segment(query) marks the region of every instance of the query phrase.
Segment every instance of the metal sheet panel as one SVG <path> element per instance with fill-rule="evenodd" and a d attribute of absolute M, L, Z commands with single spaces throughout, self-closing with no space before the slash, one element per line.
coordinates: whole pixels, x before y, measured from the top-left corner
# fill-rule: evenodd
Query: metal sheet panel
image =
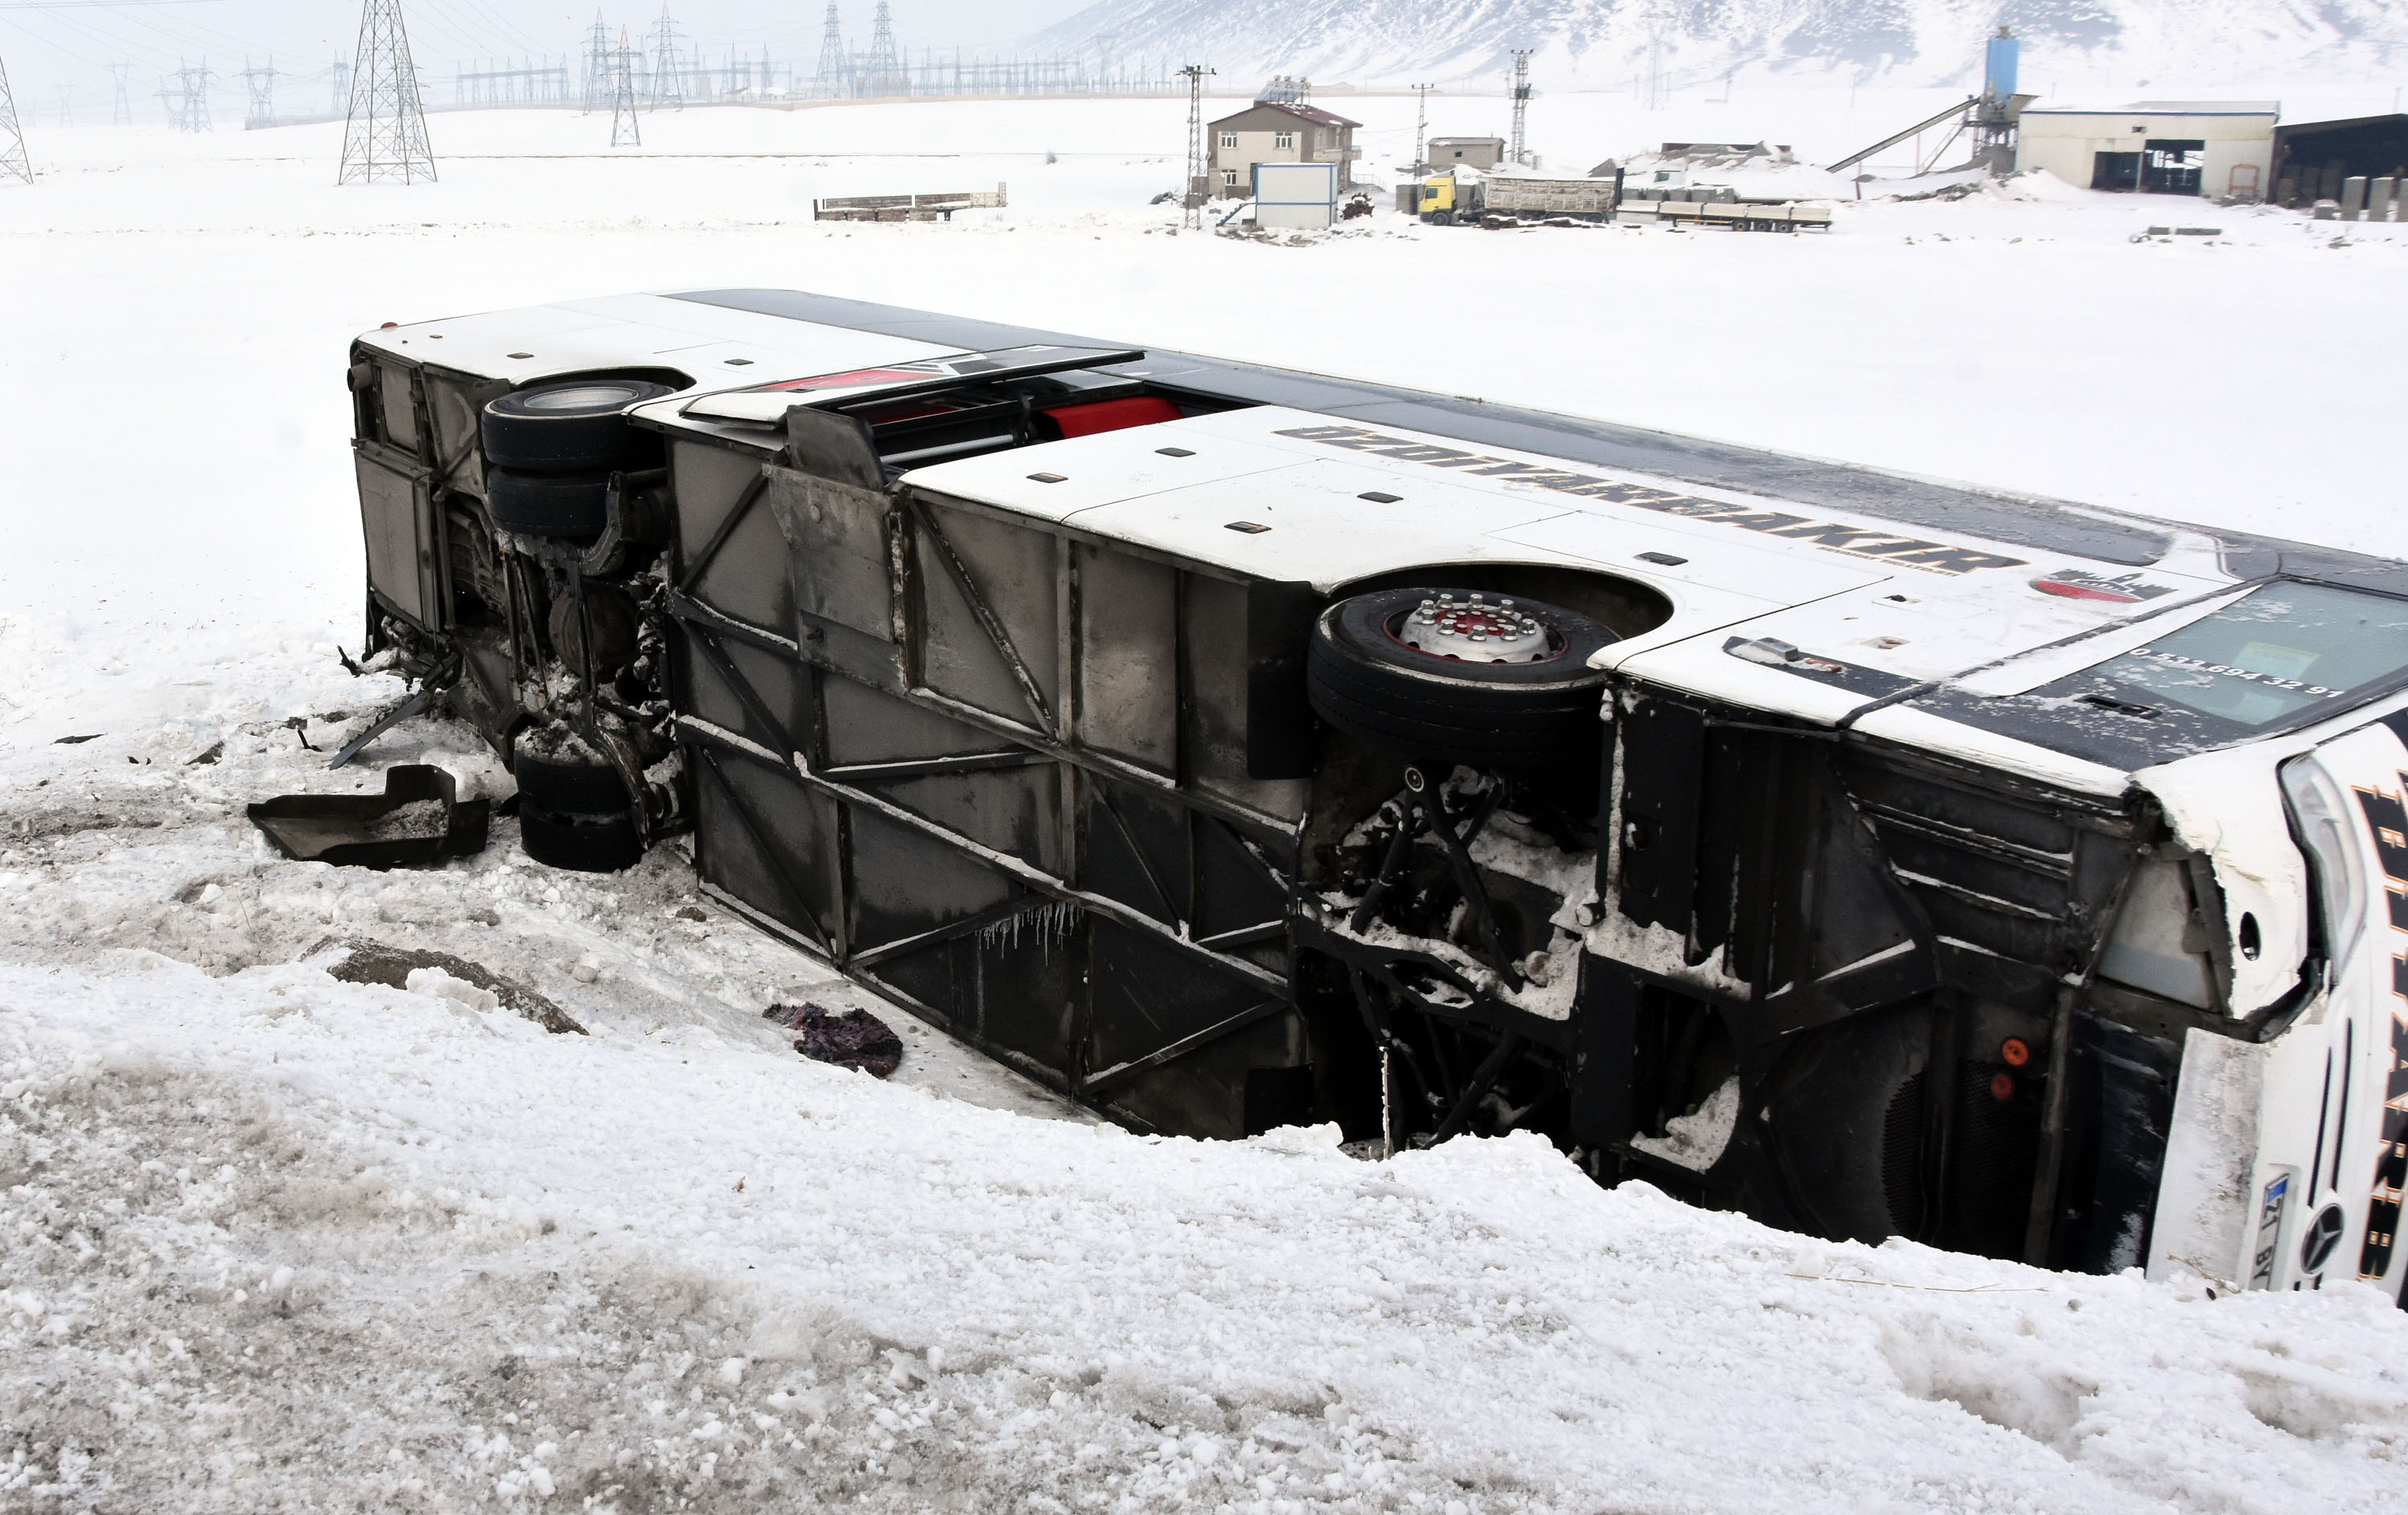
<path fill-rule="evenodd" d="M 1248 740 L 1252 663 L 1248 642 L 1249 586 L 1191 573 L 1186 576 L 1181 610 L 1186 652 L 1186 700 L 1182 714 L 1182 766 L 1196 786 L 1268 816 L 1293 820 L 1302 816 L 1311 783 L 1303 779 L 1256 779 L 1249 777 Z"/>
<path fill-rule="evenodd" d="M 1178 679 L 1177 615 L 1179 573 L 1164 565 L 1103 547 L 1082 545 L 1073 550 L 1079 580 L 1080 626 L 1076 732 L 1082 744 L 1166 774 L 1174 773 L 1177 760 Z"/>
<path fill-rule="evenodd" d="M 836 805 L 807 793 L 789 777 L 741 755 L 696 747 L 696 864 L 703 879 L 814 942 L 828 948 L 827 933 L 841 922 Z"/>
<path fill-rule="evenodd" d="M 354 455 L 370 587 L 396 609 L 429 631 L 440 629 L 440 603 L 434 552 L 428 532 L 429 500 L 424 476 L 393 469 L 362 453 Z"/>
<path fill-rule="evenodd" d="M 913 535 L 922 615 L 921 675 L 929 689 L 1009 721 L 1050 731 L 1060 707 L 1058 637 L 1063 544 L 1051 535 L 923 501 Z"/>
<path fill-rule="evenodd" d="M 794 601 L 799 614 L 832 622 L 885 641 L 896 636 L 890 550 L 889 499 L 882 493 L 781 467 L 771 466 L 766 498 L 790 550 Z"/>
<path fill-rule="evenodd" d="M 693 593 L 724 615 L 784 636 L 794 636 L 795 620 L 788 550 L 774 517 L 755 500 L 710 559 Z M 707 550 L 761 473 L 759 454 L 714 445 L 680 440 L 673 444 L 672 465 L 679 504 L 678 564 L 686 572 Z"/>
<path fill-rule="evenodd" d="M 407 450 L 416 450 L 420 444 L 413 392 L 413 377 L 410 370 L 395 364 L 380 364 L 380 370 L 378 386 L 384 441 Z"/>
<path fill-rule="evenodd" d="M 995 909 L 1013 897 L 1018 888 L 1003 874 L 962 850 L 867 808 L 850 807 L 850 868 L 854 886 L 850 922 L 852 940 L 862 950 L 896 942 Z"/>

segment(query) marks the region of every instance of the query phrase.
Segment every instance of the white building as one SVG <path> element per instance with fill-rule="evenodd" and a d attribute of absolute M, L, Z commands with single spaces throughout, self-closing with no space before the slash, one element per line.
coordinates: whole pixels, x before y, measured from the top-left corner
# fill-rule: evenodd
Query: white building
<path fill-rule="evenodd" d="M 2025 108 L 2020 115 L 2016 164 L 2018 170 L 2044 169 L 2074 186 L 2103 190 L 2258 199 L 2270 193 L 2274 128 L 2279 119 L 2278 102 L 2144 102 L 2114 108 Z"/>
<path fill-rule="evenodd" d="M 1257 102 L 1247 108 L 1210 123 L 1211 193 L 1218 197 L 1235 197 L 1252 193 L 1254 165 L 1266 163 L 1326 163 L 1337 165 L 1340 189 L 1352 188 L 1351 166 L 1361 152 L 1352 143 L 1352 132 L 1359 123 L 1306 104 Z"/>
<path fill-rule="evenodd" d="M 1255 204 L 1254 223 L 1262 229 L 1326 230 L 1337 217 L 1340 164 L 1329 163 L 1264 163 L 1253 165 L 1253 194 Z"/>

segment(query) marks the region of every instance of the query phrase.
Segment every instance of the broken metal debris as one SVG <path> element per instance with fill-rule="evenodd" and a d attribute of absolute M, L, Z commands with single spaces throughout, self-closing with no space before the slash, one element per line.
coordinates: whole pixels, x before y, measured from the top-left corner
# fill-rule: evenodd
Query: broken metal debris
<path fill-rule="evenodd" d="M 280 796 L 248 807 L 248 816 L 284 855 L 294 860 L 380 868 L 423 863 L 480 851 L 485 845 L 491 806 L 485 799 L 460 800 L 454 777 L 439 766 L 413 765 L 389 768 L 383 795 L 305 794 Z"/>

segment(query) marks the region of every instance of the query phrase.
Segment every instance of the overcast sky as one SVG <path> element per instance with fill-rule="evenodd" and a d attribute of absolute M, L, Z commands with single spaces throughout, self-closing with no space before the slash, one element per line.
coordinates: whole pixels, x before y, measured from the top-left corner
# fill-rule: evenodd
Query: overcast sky
<path fill-rule="evenodd" d="M 0 52 L 29 123 L 50 123 L 58 110 L 57 87 L 69 86 L 79 121 L 108 121 L 109 62 L 129 63 L 129 92 L 148 118 L 160 76 L 182 60 L 231 76 L 250 61 L 303 76 L 282 86 L 318 100 L 331 59 L 351 55 L 362 12 L 359 0 L 179 0 L 125 5 L 63 4 L 61 0 L 0 0 Z M 489 58 L 573 54 L 597 7 L 570 0 L 400 0 L 421 71 L 445 99 L 452 65 Z M 731 46 L 756 59 L 766 43 L 774 61 L 812 68 L 819 53 L 825 0 L 668 0 L 679 31 L 716 64 Z M 1082 8 L 1086 0 L 892 0 L 896 38 L 903 48 L 1009 51 L 1019 39 Z M 614 32 L 622 25 L 640 36 L 657 24 L 662 0 L 603 0 L 599 12 Z M 870 38 L 875 0 L 838 0 L 848 41 L 864 48 Z M 239 80 L 222 86 L 229 97 L 239 92 Z"/>

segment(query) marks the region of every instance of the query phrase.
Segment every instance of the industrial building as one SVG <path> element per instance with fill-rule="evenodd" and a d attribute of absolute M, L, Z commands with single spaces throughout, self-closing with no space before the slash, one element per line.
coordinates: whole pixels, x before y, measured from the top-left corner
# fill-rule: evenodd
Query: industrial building
<path fill-rule="evenodd" d="M 2143 102 L 2114 108 L 2028 107 L 2021 109 L 2015 164 L 2018 170 L 2044 169 L 2071 185 L 2100 190 L 2260 200 L 2272 190 L 2272 163 L 2279 106 L 2276 102 Z"/>
<path fill-rule="evenodd" d="M 1436 136 L 1427 140 L 1426 162 L 1429 168 L 1441 170 L 1459 164 L 1482 170 L 1492 168 L 1504 160 L 1507 144 L 1503 138 L 1496 136 Z"/>
<path fill-rule="evenodd" d="M 1244 109 L 1210 123 L 1211 193 L 1224 198 L 1251 194 L 1254 164 L 1268 163 L 1329 163 L 1337 165 L 1340 189 L 1352 188 L 1351 164 L 1361 155 L 1352 141 L 1352 132 L 1361 124 L 1307 104 L 1259 100 Z"/>
<path fill-rule="evenodd" d="M 2388 114 L 2370 117 L 2288 124 L 2274 128 L 2271 181 L 2275 203 L 2301 207 L 2319 199 L 2341 200 L 2351 179 L 2408 179 L 2408 114 Z"/>

